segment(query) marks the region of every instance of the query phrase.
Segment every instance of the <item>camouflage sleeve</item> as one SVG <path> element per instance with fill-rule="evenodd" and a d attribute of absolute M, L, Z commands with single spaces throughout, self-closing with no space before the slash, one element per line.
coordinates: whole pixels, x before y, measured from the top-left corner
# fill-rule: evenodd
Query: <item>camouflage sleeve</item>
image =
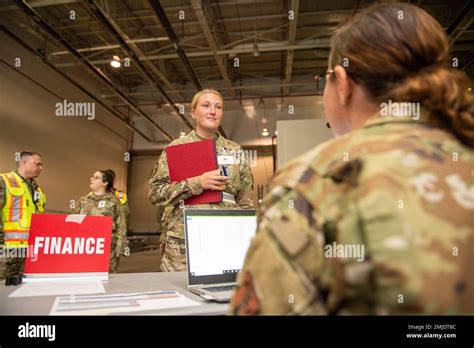
<path fill-rule="evenodd" d="M 319 304 L 313 300 L 317 292 L 315 288 L 315 280 L 320 272 L 323 261 L 323 241 L 322 232 L 315 233 L 313 212 L 309 204 L 296 193 L 278 185 L 266 196 L 263 205 L 259 219 L 258 230 L 247 253 L 243 269 L 239 274 L 237 287 L 233 294 L 228 314 L 243 315 L 270 314 L 274 315 L 293 314 L 303 314 Z"/>
<path fill-rule="evenodd" d="M 241 151 L 241 163 L 240 170 L 241 188 L 236 198 L 236 202 L 241 208 L 248 209 L 253 209 L 254 207 L 252 198 L 253 188 L 254 181 L 249 162 L 245 155 L 244 151 Z"/>
<path fill-rule="evenodd" d="M 166 230 L 164 227 L 164 214 L 166 207 L 162 206 L 158 206 L 156 213 L 157 222 L 158 226 L 158 231 L 160 234 L 159 243 L 164 243 L 166 239 Z"/>
<path fill-rule="evenodd" d="M 128 218 L 130 211 L 128 203 L 128 201 L 124 204 L 122 204 L 123 209 L 124 209 L 125 216 L 128 220 Z"/>
<path fill-rule="evenodd" d="M 120 202 L 118 202 L 116 211 L 114 216 L 117 235 L 117 239 L 116 254 L 117 256 L 121 255 L 126 244 L 127 226 L 126 209 Z"/>
<path fill-rule="evenodd" d="M 179 204 L 179 202 L 192 196 L 201 194 L 203 190 L 198 176 L 184 180 L 180 182 L 170 182 L 166 155 L 166 151 L 163 151 L 156 165 L 152 175 L 149 181 L 148 198 L 152 204 L 160 206 L 173 206 Z"/>
<path fill-rule="evenodd" d="M 80 214 L 81 209 L 82 205 L 83 198 L 81 197 L 74 206 L 71 210 L 71 214 Z"/>
<path fill-rule="evenodd" d="M 160 233 L 159 243 L 164 243 L 162 244 L 166 243 L 167 236 L 167 232 L 166 230 L 162 230 Z"/>

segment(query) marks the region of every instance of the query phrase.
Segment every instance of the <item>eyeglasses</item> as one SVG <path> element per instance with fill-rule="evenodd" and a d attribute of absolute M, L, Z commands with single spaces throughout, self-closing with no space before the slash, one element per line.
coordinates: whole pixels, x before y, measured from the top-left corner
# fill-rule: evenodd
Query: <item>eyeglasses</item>
<path fill-rule="evenodd" d="M 314 79 L 316 80 L 317 85 L 318 89 L 323 90 L 325 90 L 324 89 L 326 82 L 326 75 L 332 75 L 334 74 L 334 70 L 331 69 L 326 72 L 323 72 L 319 74 L 315 75 Z"/>

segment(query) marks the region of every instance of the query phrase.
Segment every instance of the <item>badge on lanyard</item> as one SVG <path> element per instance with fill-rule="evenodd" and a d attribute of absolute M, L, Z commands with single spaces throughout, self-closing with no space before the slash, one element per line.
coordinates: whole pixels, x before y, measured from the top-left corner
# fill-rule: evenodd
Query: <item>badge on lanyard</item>
<path fill-rule="evenodd" d="M 230 165 L 234 164 L 234 157 L 231 155 L 219 155 L 218 158 L 218 165 Z"/>
<path fill-rule="evenodd" d="M 40 200 L 41 195 L 39 191 L 34 191 L 34 195 L 33 199 L 35 203 L 36 202 Z"/>
<path fill-rule="evenodd" d="M 104 200 L 100 200 L 102 201 L 99 201 L 98 207 L 100 208 L 104 208 L 106 203 L 106 201 Z"/>

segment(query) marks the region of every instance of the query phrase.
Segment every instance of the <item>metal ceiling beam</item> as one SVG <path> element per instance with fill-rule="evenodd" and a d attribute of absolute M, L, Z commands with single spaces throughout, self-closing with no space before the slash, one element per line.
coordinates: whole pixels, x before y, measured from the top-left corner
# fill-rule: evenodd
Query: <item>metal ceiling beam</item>
<path fill-rule="evenodd" d="M 409 0 L 409 3 L 415 5 L 419 7 L 422 7 L 424 2 L 424 0 Z"/>
<path fill-rule="evenodd" d="M 192 6 L 195 12 L 200 24 L 211 50 L 220 72 L 222 76 L 227 89 L 233 98 L 235 98 L 235 93 L 232 87 L 232 82 L 231 82 L 226 68 L 221 56 L 217 54 L 218 49 L 206 18 L 202 4 L 202 0 L 192 0 Z M 209 14 L 206 15 L 209 16 Z"/>
<path fill-rule="evenodd" d="M 466 5 L 463 8 L 453 21 L 450 26 L 446 30 L 446 32 L 449 36 L 450 46 L 458 39 L 467 28 L 469 28 L 473 21 L 474 7 L 474 1 L 467 1 Z"/>
<path fill-rule="evenodd" d="M 141 136 L 148 141 L 152 143 L 152 139 L 150 138 L 141 131 L 120 117 L 120 115 L 114 110 L 86 89 L 53 65 L 42 55 L 32 48 L 12 32 L 2 25 L 0 25 L 0 31 L 5 33 L 12 39 L 32 54 L 42 59 L 43 63 L 46 65 L 70 83 L 87 95 L 93 100 L 104 108 L 124 125 L 129 129 L 135 132 Z"/>
<path fill-rule="evenodd" d="M 68 28 L 88 27 L 96 21 L 90 21 L 90 18 L 78 17 L 72 25 L 69 20 L 63 20 L 59 21 L 61 25 L 55 28 L 58 30 Z M 118 23 L 130 21 L 136 19 L 153 19 L 157 17 L 154 15 L 139 15 L 139 13 L 144 11 L 132 11 L 138 15 L 135 17 L 127 17 L 117 18 L 116 21 Z M 251 21 L 255 21 L 255 16 L 250 17 L 223 18 L 221 21 L 224 23 L 235 24 L 240 22 Z M 279 20 L 288 18 L 288 14 L 277 14 L 273 15 L 263 15 L 258 17 L 259 21 L 268 20 Z M 300 18 L 305 17 L 313 16 L 315 15 L 334 14 L 334 11 L 322 11 L 320 12 L 303 12 L 299 14 Z M 188 26 L 199 25 L 199 21 L 190 21 L 186 20 L 186 25 Z M 341 12 L 337 11 L 338 14 L 346 14 L 353 13 L 353 10 L 344 10 Z M 337 24 L 327 22 L 318 26 L 333 26 Z M 172 22 L 171 25 L 176 25 L 181 24 L 178 22 Z M 85 33 L 80 31 L 79 35 L 83 35 Z M 117 14 L 114 14 L 109 15 L 112 17 Z M 149 28 L 156 28 L 153 26 L 149 26 Z M 161 25 L 155 27 L 161 28 Z M 253 30 L 248 32 L 255 32 Z"/>
<path fill-rule="evenodd" d="M 147 30 L 159 30 L 160 32 L 164 29 L 161 23 L 153 9 L 150 5 L 149 0 L 141 0 L 146 12 L 150 14 L 149 18 L 157 25 L 147 25 Z M 182 75 L 177 72 L 176 64 L 173 62 L 168 62 L 168 66 L 171 68 L 169 73 L 173 74 L 175 76 L 175 80 L 179 80 L 181 84 L 185 84 L 187 79 L 183 76 L 187 76 L 186 73 Z M 163 47 L 157 44 L 158 48 L 148 52 L 148 54 L 154 54 L 170 48 L 174 48 L 174 44 L 170 43 Z M 192 35 L 181 41 L 181 43 L 187 40 L 193 40 L 197 35 Z M 165 65 L 163 60 L 159 60 L 160 65 L 164 71 Z M 168 40 L 169 42 L 169 38 L 167 35 Z M 133 10 L 133 15 L 135 12 Z"/>
<path fill-rule="evenodd" d="M 266 40 L 270 42 L 278 42 L 281 40 L 275 40 L 263 37 L 264 34 L 267 34 L 282 31 L 286 31 L 287 23 L 274 28 L 268 29 L 255 33 L 255 30 L 249 31 L 244 31 L 236 32 L 216 30 L 216 32 L 223 33 L 227 35 L 233 35 L 244 36 L 244 38 L 222 46 L 222 49 L 235 46 L 239 43 L 252 40 L 257 37 L 261 40 Z M 102 46 L 88 47 L 78 49 L 79 52 L 86 51 L 92 51 L 106 49 L 112 49 L 120 47 L 119 45 L 100 45 Z M 197 34 L 181 39 L 180 43 L 184 46 L 196 46 L 191 43 L 200 37 L 201 39 L 202 33 Z M 169 41 L 169 37 L 162 37 L 156 38 L 153 37 L 149 38 L 130 40 L 136 43 L 142 42 L 165 41 L 164 40 Z M 76 36 L 83 36 L 98 35 L 99 32 L 104 32 L 106 31 L 95 30 L 91 31 L 75 33 Z M 167 44 L 169 45 L 148 52 L 150 55 L 158 51 L 162 51 L 174 47 L 172 44 Z M 59 51 L 51 54 L 54 55 L 66 54 L 68 51 Z M 161 24 L 157 21 L 158 28 L 162 28 Z M 300 29 L 309 29 L 306 27 L 301 27 Z M 154 27 L 152 26 L 147 26 L 147 28 Z M 176 55 L 177 59 L 180 56 Z M 63 27 L 64 29 L 68 27 Z M 318 26 L 316 25 L 312 27 Z M 188 52 L 187 56 L 189 56 Z"/>
<path fill-rule="evenodd" d="M 120 48 L 120 45 L 116 44 L 108 44 L 110 45 L 105 45 L 85 48 L 77 49 L 78 52 L 88 52 L 113 49 Z M 132 39 L 126 40 L 126 43 L 146 43 L 150 42 L 169 41 L 168 37 L 151 37 L 153 38 Z M 60 51 L 52 52 L 49 56 L 64 55 L 69 54 L 69 51 L 65 50 L 64 51 Z"/>
<path fill-rule="evenodd" d="M 233 89 L 238 90 L 261 90 L 267 88 L 279 88 L 281 84 L 266 84 L 246 85 L 234 86 Z M 316 85 L 313 80 L 312 82 L 293 82 L 288 84 L 283 84 L 283 86 L 300 87 L 307 86 L 311 86 L 315 87 Z M 135 96 L 143 96 L 150 94 L 147 92 L 131 92 L 126 95 Z M 117 96 L 113 95 L 104 95 L 106 94 L 100 96 L 103 98 L 113 98 Z M 126 104 L 114 104 L 117 106 L 126 106 Z M 187 101 L 182 103 L 185 104 L 190 102 Z M 237 100 L 240 98 L 236 98 L 233 100 Z M 224 100 L 229 100 L 228 98 Z M 274 97 L 277 98 L 277 96 Z"/>
<path fill-rule="evenodd" d="M 117 87 L 112 81 L 93 65 L 79 52 L 77 52 L 73 46 L 50 26 L 38 13 L 23 0 L 17 0 L 17 6 L 21 9 L 39 25 L 44 31 L 70 51 L 73 56 L 96 77 L 107 84 L 109 88 L 113 91 L 134 110 L 160 132 L 162 133 L 165 138 L 171 141 L 173 140 L 172 136 L 169 134 L 162 128 L 151 118 L 136 105 L 134 101 L 129 98 L 121 91 Z"/>
<path fill-rule="evenodd" d="M 84 2 L 83 4 L 88 12 L 98 20 L 120 46 L 123 52 L 127 55 L 131 57 L 134 65 L 140 73 L 151 86 L 160 93 L 163 97 L 173 108 L 178 116 L 191 131 L 193 127 L 189 121 L 181 114 L 179 109 L 160 85 L 155 77 L 148 69 L 152 70 L 165 84 L 170 90 L 175 88 L 161 72 L 151 63 L 149 61 L 142 63 L 139 58 L 140 56 L 144 56 L 144 54 L 135 43 L 127 43 L 128 37 L 116 23 L 103 10 L 94 0 L 88 0 L 88 2 Z"/>
<path fill-rule="evenodd" d="M 185 67 L 189 75 L 197 90 L 201 90 L 202 88 L 201 84 L 197 76 L 194 71 L 192 66 L 185 52 L 181 46 L 179 40 L 170 23 L 163 8 L 158 0 L 149 0 L 150 4 L 163 27 L 166 32 L 178 55 Z"/>
<path fill-rule="evenodd" d="M 43 0 L 29 3 L 32 8 L 39 7 L 49 6 L 54 5 L 59 5 L 63 4 L 79 2 L 79 0 Z M 275 0 L 266 0 L 262 1 L 256 0 L 239 0 L 239 3 L 249 3 L 253 4 L 258 3 L 273 3 Z M 0 12 L 5 11 L 18 10 L 14 5 L 8 5 L 6 6 L 0 7 Z M 220 0 L 220 6 L 235 6 L 235 0 L 232 0 L 228 2 Z M 182 7 L 170 7 L 169 10 L 172 11 L 178 11 L 182 9 Z"/>
<path fill-rule="evenodd" d="M 294 45 L 289 45 L 285 43 L 279 43 L 266 47 L 259 43 L 259 52 L 277 52 L 291 50 L 308 50 L 318 48 L 330 48 L 330 38 L 323 38 L 307 41 L 304 40 Z M 247 54 L 251 55 L 253 52 L 253 44 L 245 44 L 238 47 L 240 48 L 234 49 L 218 50 L 217 55 L 234 55 Z M 176 59 L 180 57 L 176 54 L 172 53 L 173 54 L 148 55 L 148 56 L 138 58 L 143 61 L 165 59 Z M 191 52 L 187 53 L 187 57 L 206 57 L 213 56 L 213 53 L 209 51 L 200 51 L 196 52 Z M 100 64 L 109 63 L 111 60 L 95 60 L 91 63 Z M 68 63 L 62 63 L 55 65 L 59 67 L 67 67 L 74 66 L 74 64 Z"/>
<path fill-rule="evenodd" d="M 163 8 L 158 0 L 149 0 L 150 5 L 151 5 L 174 47 L 180 59 L 184 65 L 193 83 L 198 91 L 203 89 L 201 84 L 185 52 L 181 46 L 179 40 L 174 31 L 169 21 Z M 225 131 L 223 129 L 220 125 L 218 130 L 222 136 L 226 137 Z"/>
<path fill-rule="evenodd" d="M 294 19 L 290 20 L 288 35 L 288 40 L 290 45 L 294 45 L 296 38 L 296 33 L 298 17 L 299 9 L 299 0 L 291 0 L 290 10 L 294 13 Z M 292 69 L 293 63 L 294 50 L 288 50 L 287 55 L 285 75 L 285 83 L 288 84 L 291 82 Z M 283 90 L 284 95 L 288 95 L 290 92 L 290 87 L 284 87 Z"/>
<path fill-rule="evenodd" d="M 59 5 L 78 2 L 77 1 L 79 0 L 46 0 L 42 1 L 30 2 L 29 4 L 32 8 L 50 6 L 55 5 Z M 19 10 L 17 9 L 19 8 L 14 5 L 7 5 L 9 6 L 4 6 L 0 8 L 0 12 L 4 11 L 8 11 Z"/>

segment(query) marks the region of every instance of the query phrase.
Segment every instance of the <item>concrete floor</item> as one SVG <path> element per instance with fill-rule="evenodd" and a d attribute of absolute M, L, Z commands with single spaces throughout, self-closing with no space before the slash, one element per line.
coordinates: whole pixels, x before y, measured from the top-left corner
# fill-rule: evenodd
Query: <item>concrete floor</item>
<path fill-rule="evenodd" d="M 118 273 L 131 273 L 154 272 L 158 272 L 161 261 L 161 258 L 157 249 L 153 250 L 145 251 L 131 253 L 129 257 L 121 256 L 118 271 Z"/>

